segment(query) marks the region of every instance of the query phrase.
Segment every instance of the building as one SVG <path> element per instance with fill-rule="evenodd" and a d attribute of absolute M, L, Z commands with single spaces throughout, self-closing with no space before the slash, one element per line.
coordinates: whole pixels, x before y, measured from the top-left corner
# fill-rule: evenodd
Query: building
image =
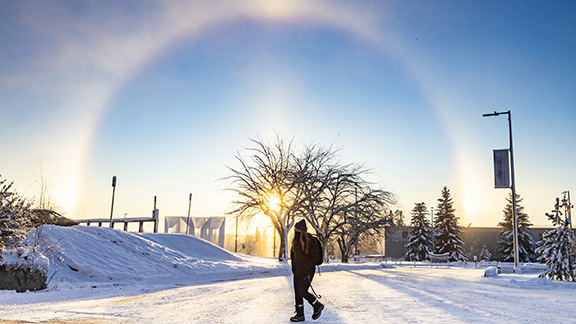
<path fill-rule="evenodd" d="M 199 237 L 219 246 L 224 248 L 225 241 L 226 217 L 198 217 L 176 216 L 165 216 L 165 233 L 175 233 L 190 234 Z"/>
<path fill-rule="evenodd" d="M 491 254 L 493 260 L 499 260 L 497 245 L 499 235 L 502 230 L 502 227 L 463 227 L 462 239 L 464 243 L 464 249 L 467 253 L 474 244 L 477 248 L 481 248 L 485 245 L 488 250 Z M 406 226 L 395 228 L 386 228 L 385 243 L 385 257 L 393 259 L 401 259 L 407 250 L 404 244 L 408 243 L 408 237 L 412 227 Z M 536 242 L 541 241 L 543 233 L 552 228 L 534 227 L 530 227 L 530 233 Z"/>

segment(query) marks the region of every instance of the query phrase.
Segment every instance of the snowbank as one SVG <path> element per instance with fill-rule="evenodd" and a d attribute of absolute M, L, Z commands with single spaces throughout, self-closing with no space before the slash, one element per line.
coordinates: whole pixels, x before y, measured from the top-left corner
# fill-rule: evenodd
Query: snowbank
<path fill-rule="evenodd" d="M 490 267 L 489 267 L 485 270 L 484 275 L 486 277 L 493 277 L 497 276 L 497 267 L 492 266 Z"/>

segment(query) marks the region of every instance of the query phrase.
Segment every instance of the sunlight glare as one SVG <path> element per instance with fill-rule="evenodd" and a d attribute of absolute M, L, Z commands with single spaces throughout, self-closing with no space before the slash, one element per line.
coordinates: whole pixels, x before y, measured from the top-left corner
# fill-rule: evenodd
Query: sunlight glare
<path fill-rule="evenodd" d="M 254 9 L 264 13 L 265 16 L 274 19 L 283 19 L 289 17 L 294 14 L 294 13 L 302 3 L 298 1 L 276 1 L 265 0 L 261 1 L 255 1 L 253 7 Z"/>
<path fill-rule="evenodd" d="M 281 200 L 277 193 L 274 192 L 270 194 L 267 199 L 267 208 L 271 210 L 276 213 L 280 211 L 282 202 L 281 201 Z"/>
<path fill-rule="evenodd" d="M 55 193 L 54 202 L 57 206 L 61 208 L 60 212 L 61 212 L 69 216 L 72 214 L 75 214 L 77 205 L 78 196 L 77 183 L 67 183 L 67 186 L 63 186 L 62 188 L 57 188 Z"/>
<path fill-rule="evenodd" d="M 483 201 L 480 196 L 480 192 L 470 185 L 461 192 L 462 198 L 462 210 L 463 212 L 461 216 L 462 226 L 468 226 L 475 221 L 479 221 L 476 219 L 478 212 L 481 208 L 482 202 Z"/>

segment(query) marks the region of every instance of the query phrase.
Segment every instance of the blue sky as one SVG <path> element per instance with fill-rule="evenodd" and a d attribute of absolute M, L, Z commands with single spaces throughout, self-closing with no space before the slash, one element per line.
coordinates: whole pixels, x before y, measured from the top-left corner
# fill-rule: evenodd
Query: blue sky
<path fill-rule="evenodd" d="M 73 218 L 110 217 L 111 176 L 118 176 L 114 216 L 149 216 L 156 195 L 161 215 L 186 215 L 189 192 L 193 192 L 192 215 L 222 215 L 231 209 L 227 182 L 219 180 L 231 174 L 225 166 L 237 167 L 235 158 L 258 134 L 270 140 L 278 133 L 300 145 L 314 142 L 339 149 L 343 161 L 363 163 L 373 171 L 370 179 L 399 196 L 400 208 L 408 214 L 417 201 L 435 207 L 443 185 L 451 189 L 457 213 L 463 226 L 497 226 L 509 191 L 493 188 L 492 149 L 508 148 L 508 126 L 506 116 L 482 118 L 483 113 L 512 110 L 517 190 L 534 225 L 550 225 L 544 216 L 563 190 L 575 190 L 576 90 L 576 3 L 570 2 L 491 1 L 485 2 L 427 1 L 250 1 L 227 1 L 106 1 L 2 2 L 0 13 L 0 108 L 1 114 L 0 175 L 16 183 L 19 192 L 34 197 L 42 173 L 49 183 L 51 198 Z"/>

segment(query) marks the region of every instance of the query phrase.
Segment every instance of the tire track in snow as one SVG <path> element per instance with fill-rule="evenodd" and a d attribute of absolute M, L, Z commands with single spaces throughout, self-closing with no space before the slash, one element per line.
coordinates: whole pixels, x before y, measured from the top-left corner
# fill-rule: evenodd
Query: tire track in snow
<path fill-rule="evenodd" d="M 398 292 L 392 295 L 397 296 L 399 292 L 411 295 L 415 298 L 427 301 L 439 310 L 433 313 L 435 317 L 423 322 L 436 324 L 439 314 L 448 313 L 460 320 L 449 323 L 518 323 L 527 324 L 546 323 L 553 319 L 559 323 L 562 318 L 573 319 L 573 313 L 569 310 L 576 306 L 576 301 L 571 297 L 573 292 L 562 290 L 548 293 L 516 286 L 496 288 L 482 280 L 482 271 L 467 269 L 448 269 L 441 271 L 429 271 L 425 269 L 400 268 L 397 272 L 393 269 L 379 270 L 351 271 L 377 283 L 385 285 Z M 551 314 L 547 306 L 560 300 L 567 305 L 562 311 Z M 421 312 L 416 308 L 410 307 L 410 312 Z M 531 292 L 536 292 L 534 297 Z"/>
<path fill-rule="evenodd" d="M 317 290 L 321 290 L 327 297 L 327 307 L 334 307 L 339 315 L 342 323 L 376 323 L 380 322 L 397 323 L 464 323 L 450 314 L 446 314 L 442 309 L 435 306 L 400 289 L 388 286 L 363 274 L 371 270 L 363 271 L 350 271 L 335 273 L 330 273 L 332 284 L 320 284 Z M 435 314 L 435 319 L 431 321 L 430 314 Z M 342 285 L 337 282 L 344 282 L 348 284 Z"/>
<path fill-rule="evenodd" d="M 416 324 L 424 319 L 430 320 L 426 315 L 433 314 L 438 322 L 461 323 L 494 323 L 502 320 L 501 316 L 494 316 L 493 312 L 489 312 L 468 303 L 462 294 L 458 293 L 458 285 L 457 281 L 450 285 L 445 283 L 453 279 L 444 279 L 442 284 L 434 287 L 429 285 L 431 280 L 427 280 L 425 286 L 417 276 L 406 276 L 405 272 L 400 276 L 376 270 L 370 271 L 352 271 L 352 272 L 369 280 L 376 284 L 382 285 L 392 290 L 391 295 L 397 296 L 402 295 L 409 296 L 411 305 L 404 305 L 400 307 L 405 310 L 410 308 L 410 312 L 417 314 Z M 445 290 L 449 287 L 449 291 Z"/>

